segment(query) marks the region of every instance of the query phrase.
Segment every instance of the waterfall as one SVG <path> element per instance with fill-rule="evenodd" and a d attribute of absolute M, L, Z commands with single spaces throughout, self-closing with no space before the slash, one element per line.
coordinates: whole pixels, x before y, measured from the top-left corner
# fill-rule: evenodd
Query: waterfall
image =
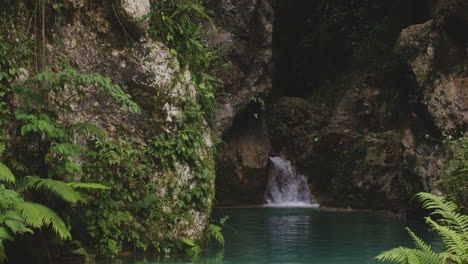
<path fill-rule="evenodd" d="M 270 163 L 268 173 L 269 177 L 265 194 L 265 198 L 268 206 L 289 206 L 293 207 L 296 206 L 317 207 L 319 206 L 310 191 L 307 184 L 307 179 L 302 175 L 297 175 L 295 170 L 290 161 L 283 159 L 280 157 L 269 157 Z"/>

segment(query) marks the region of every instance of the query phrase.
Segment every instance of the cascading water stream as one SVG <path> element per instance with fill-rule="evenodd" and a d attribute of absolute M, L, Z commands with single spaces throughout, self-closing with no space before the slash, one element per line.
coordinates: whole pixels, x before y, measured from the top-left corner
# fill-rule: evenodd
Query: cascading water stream
<path fill-rule="evenodd" d="M 300 207 L 318 207 L 319 205 L 311 193 L 308 187 L 306 178 L 302 175 L 297 175 L 295 170 L 290 161 L 283 159 L 280 157 L 269 157 L 270 164 L 268 173 L 269 177 L 265 194 L 265 199 L 267 202 L 267 206 L 277 206 Z"/>

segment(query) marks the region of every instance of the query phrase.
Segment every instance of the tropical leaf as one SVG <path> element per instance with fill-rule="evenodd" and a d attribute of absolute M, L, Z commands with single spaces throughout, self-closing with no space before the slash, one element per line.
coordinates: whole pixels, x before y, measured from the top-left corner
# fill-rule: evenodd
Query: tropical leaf
<path fill-rule="evenodd" d="M 468 261 L 468 240 L 466 240 L 464 235 L 459 233 L 452 229 L 448 226 L 443 226 L 434 221 L 427 216 L 426 221 L 432 228 L 435 232 L 442 236 L 444 243 L 446 247 L 446 253 L 457 255 L 463 257 Z"/>
<path fill-rule="evenodd" d="M 405 230 L 407 230 L 407 231 L 412 239 L 414 243 L 418 248 L 424 252 L 432 252 L 431 247 L 428 245 L 421 239 L 413 232 L 412 232 L 410 228 L 406 227 Z"/>
<path fill-rule="evenodd" d="M 15 207 L 18 211 L 24 222 L 28 225 L 34 228 L 39 228 L 43 226 L 51 226 L 54 232 L 62 239 L 66 240 L 71 239 L 71 235 L 64 222 L 54 211 L 47 207 L 43 205 L 31 202 L 22 202 L 15 204 Z"/>
<path fill-rule="evenodd" d="M 0 239 L 0 263 L 1 263 L 7 259 L 6 253 L 4 247 L 3 241 L 4 240 Z"/>
<path fill-rule="evenodd" d="M 0 241 L 3 240 L 14 240 L 14 238 L 10 231 L 5 227 L 4 226 L 0 226 Z"/>
<path fill-rule="evenodd" d="M 454 203 L 447 201 L 442 197 L 427 193 L 418 193 L 416 196 L 422 204 L 422 208 L 434 210 L 430 215 L 438 215 L 442 217 L 436 221 L 432 220 L 430 217 L 426 217 L 426 222 L 431 226 L 432 230 L 441 236 L 446 248 L 445 252 L 440 253 L 436 253 L 432 251 L 430 246 L 425 243 L 408 228 L 406 228 L 417 248 L 413 249 L 400 247 L 382 253 L 375 258 L 380 261 L 386 261 L 405 264 L 411 263 L 432 264 L 447 264 L 449 263 L 468 264 L 468 217 L 457 212 L 457 207 Z"/>
<path fill-rule="evenodd" d="M 86 189 L 108 189 L 110 188 L 101 184 L 95 183 L 85 183 L 71 182 L 66 184 L 72 188 L 75 189 L 81 188 Z"/>
<path fill-rule="evenodd" d="M 383 252 L 374 258 L 378 260 L 378 261 L 387 262 L 400 263 L 404 263 L 402 264 L 408 263 L 409 248 L 399 247 Z"/>
<path fill-rule="evenodd" d="M 68 184 L 64 182 L 51 179 L 45 179 L 35 176 L 27 176 L 23 186 L 20 186 L 19 189 L 21 191 L 27 189 L 40 190 L 52 193 L 56 195 L 63 200 L 71 203 L 75 203 L 81 200 L 81 195 L 76 191 Z"/>
<path fill-rule="evenodd" d="M 17 220 L 6 219 L 4 223 L 14 234 L 21 233 L 35 233 L 31 229 L 27 227 L 21 222 Z"/>
<path fill-rule="evenodd" d="M 8 167 L 7 167 L 2 163 L 0 163 L 0 182 L 10 183 L 14 183 L 16 179 L 15 180 L 15 176 L 12 173 Z"/>
<path fill-rule="evenodd" d="M 443 197 L 434 195 L 429 193 L 419 193 L 415 196 L 421 201 L 423 208 L 428 209 L 434 210 L 430 215 L 440 215 L 442 218 L 438 221 L 448 226 L 464 235 L 467 242 L 468 240 L 468 216 L 458 213 L 457 210 L 458 209 L 457 205 L 452 202 L 446 201 Z"/>
<path fill-rule="evenodd" d="M 209 239 L 214 238 L 220 245 L 224 245 L 224 237 L 221 232 L 221 227 L 211 224 L 210 224 L 207 229 L 207 238 Z"/>

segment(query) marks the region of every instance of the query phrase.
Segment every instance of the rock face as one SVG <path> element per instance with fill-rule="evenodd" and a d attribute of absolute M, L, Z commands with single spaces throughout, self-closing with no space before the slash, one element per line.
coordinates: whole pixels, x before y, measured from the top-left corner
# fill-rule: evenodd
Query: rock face
<path fill-rule="evenodd" d="M 274 52 L 276 68 L 273 96 L 261 116 L 266 120 L 267 129 L 253 126 L 247 119 L 237 118 L 229 132 L 229 122 L 239 111 L 236 102 L 246 91 L 239 94 L 232 93 L 234 98 L 221 105 L 220 118 L 222 131 L 228 131 L 220 165 L 223 169 L 218 171 L 218 178 L 225 173 L 238 176 L 229 179 L 245 179 L 246 173 L 241 170 L 250 167 L 242 162 L 250 156 L 242 151 L 242 141 L 249 142 L 253 135 L 269 134 L 271 147 L 269 155 L 282 155 L 291 160 L 299 172 L 308 176 L 311 187 L 322 205 L 345 206 L 364 208 L 407 208 L 411 196 L 418 191 L 437 191 L 437 183 L 449 154 L 439 140 L 443 130 L 454 135 L 467 132 L 467 86 L 468 30 L 466 1 L 434 1 L 430 3 L 401 1 L 351 1 L 331 4 L 327 1 L 305 1 L 289 2 L 272 0 L 276 15 Z M 230 187 L 250 198 L 252 202 L 258 202 L 255 197 L 256 183 L 246 181 L 245 184 L 232 183 L 217 189 L 221 193 Z M 267 156 L 267 142 L 257 140 L 259 146 L 250 148 L 249 152 Z M 241 80 L 245 75 L 234 69 L 229 77 Z M 255 114 L 255 104 L 248 104 L 244 113 Z M 240 26 L 235 28 L 241 28 L 246 24 L 238 22 L 238 16 L 229 16 Z M 230 15 L 231 5 L 221 5 L 227 10 L 222 12 Z M 250 133 L 242 134 L 238 128 L 242 126 Z M 228 86 L 235 83 L 226 77 Z M 245 14 L 250 14 L 252 8 L 246 8 Z M 224 39 L 230 39 L 233 35 L 227 34 Z M 261 178 L 253 177 L 257 183 Z"/>
<path fill-rule="evenodd" d="M 308 175 L 310 184 L 318 199 L 323 205 L 344 206 L 367 208 L 406 208 L 410 197 L 418 191 L 437 191 L 437 183 L 449 153 L 434 137 L 438 138 L 443 131 L 456 135 L 467 131 L 468 90 L 467 77 L 467 37 L 457 37 L 468 30 L 466 15 L 466 4 L 455 1 L 440 2 L 431 9 L 433 18 L 424 23 L 403 27 L 398 37 L 394 39 L 394 47 L 385 48 L 392 54 L 387 60 L 395 60 L 393 64 L 361 69 L 344 70 L 345 74 L 353 73 L 354 77 L 344 77 L 345 82 L 326 87 L 334 91 L 332 100 L 323 97 L 324 92 L 316 88 L 309 90 L 309 101 L 298 98 L 281 97 L 270 107 L 267 117 L 274 150 L 294 161 L 300 172 Z M 314 114 L 309 114 L 310 109 L 316 109 Z M 313 50 L 314 54 L 321 51 Z M 332 5 L 329 10 L 334 10 Z"/>
<path fill-rule="evenodd" d="M 224 83 L 223 93 L 218 99 L 220 104 L 217 116 L 218 123 L 220 133 L 228 132 L 236 115 L 244 110 L 253 98 L 266 96 L 272 89 L 272 40 L 274 11 L 266 0 L 217 0 L 211 2 L 209 7 L 214 11 L 217 31 L 213 32 L 213 28 L 207 27 L 213 34 L 209 42 L 211 46 L 219 47 L 223 55 L 229 62 L 228 69 L 220 76 Z"/>
<path fill-rule="evenodd" d="M 224 81 L 223 90 L 218 93 L 217 99 L 219 104 L 217 113 L 218 131 L 224 142 L 220 150 L 220 155 L 217 165 L 217 189 L 216 200 L 221 204 L 256 203 L 263 203 L 263 192 L 266 182 L 266 168 L 270 145 L 264 120 L 261 116 L 263 102 L 263 98 L 271 92 L 272 86 L 272 40 L 274 12 L 267 0 L 216 0 L 209 3 L 209 8 L 214 11 L 214 19 L 216 26 L 216 32 L 211 26 L 206 27 L 211 35 L 207 43 L 221 51 L 221 56 L 230 62 L 224 65 L 214 65 L 219 68 L 228 68 L 218 76 Z"/>
<path fill-rule="evenodd" d="M 229 132 L 224 138 L 225 143 L 222 146 L 222 150 L 218 159 L 216 186 L 217 186 L 216 201 L 221 204 L 226 205 L 251 204 L 263 204 L 264 194 L 266 186 L 267 173 L 266 169 L 271 148 L 267 127 L 263 119 L 259 120 L 250 115 L 240 115 L 235 120 L 233 126 Z"/>
<path fill-rule="evenodd" d="M 452 132 L 457 131 L 466 131 L 468 120 L 468 91 L 467 93 L 468 81 L 467 57 L 466 42 L 464 47 L 450 36 L 444 28 L 443 22 L 437 22 L 430 20 L 425 23 L 411 26 L 403 30 L 396 44 L 396 51 L 411 67 L 420 88 L 420 93 L 422 97 L 422 102 L 427 108 L 435 124 L 440 130 L 444 130 Z"/>
<path fill-rule="evenodd" d="M 72 103 L 75 114 L 64 118 L 70 119 L 74 122 L 87 122 L 106 130 L 112 138 L 123 134 L 135 141 L 144 144 L 161 133 L 174 133 L 183 128 L 182 109 L 181 105 L 186 100 L 195 100 L 196 94 L 189 71 L 180 71 L 177 60 L 170 52 L 169 48 L 162 43 L 145 37 L 148 25 L 140 21 L 141 17 L 150 12 L 150 2 L 145 0 L 122 0 L 120 7 L 121 21 L 141 38 L 132 45 L 126 45 L 125 41 L 130 39 L 129 32 L 122 29 L 116 30 L 106 16 L 106 10 L 113 8 L 106 5 L 72 10 L 73 14 L 62 28 L 63 34 L 62 38 L 63 48 L 51 45 L 52 53 L 67 58 L 76 70 L 83 73 L 96 72 L 110 79 L 132 95 L 133 99 L 143 109 L 141 114 L 126 113 L 107 96 L 91 96 Z M 193 167 L 183 161 L 176 163 L 174 171 L 153 171 L 155 181 L 161 183 L 157 199 L 172 200 L 173 205 L 168 204 L 166 210 L 178 210 L 177 202 L 181 199 L 170 190 L 192 190 L 197 187 L 196 173 Z M 175 223 L 161 223 L 163 229 L 171 233 L 172 241 L 182 238 L 201 239 L 208 221 L 211 208 L 211 201 L 207 201 L 207 206 L 199 206 L 195 208 L 185 208 L 184 217 Z M 204 142 L 207 148 L 212 148 L 210 128 L 205 127 Z M 199 154 L 212 161 L 211 154 L 199 148 Z M 210 175 L 212 179 L 210 192 L 214 194 L 214 175 Z M 183 77 L 175 80 L 179 74 Z"/>

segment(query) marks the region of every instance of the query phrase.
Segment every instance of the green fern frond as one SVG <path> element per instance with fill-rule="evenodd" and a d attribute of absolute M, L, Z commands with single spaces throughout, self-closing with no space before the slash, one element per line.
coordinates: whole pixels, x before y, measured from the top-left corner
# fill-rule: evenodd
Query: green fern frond
<path fill-rule="evenodd" d="M 383 262 L 404 263 L 402 264 L 408 263 L 408 248 L 400 247 L 383 252 L 374 258 L 377 260 Z"/>
<path fill-rule="evenodd" d="M 24 222 L 28 225 L 34 228 L 39 228 L 43 226 L 51 226 L 55 233 L 62 239 L 66 240 L 71 239 L 71 235 L 62 219 L 51 209 L 43 205 L 31 202 L 23 202 L 15 204 L 15 207 L 18 211 Z"/>
<path fill-rule="evenodd" d="M 3 241 L 4 240 L 0 239 L 0 263 L 1 263 L 7 259 L 6 253 L 4 247 Z"/>
<path fill-rule="evenodd" d="M 431 246 L 427 244 L 413 232 L 412 232 L 410 228 L 406 227 L 405 229 L 406 229 L 412 239 L 414 243 L 421 251 L 434 256 L 434 258 L 437 254 L 436 253 L 432 251 Z"/>
<path fill-rule="evenodd" d="M 75 203 L 81 200 L 80 194 L 76 191 L 68 184 L 64 182 L 51 179 L 45 179 L 35 176 L 27 176 L 23 186 L 19 187 L 19 191 L 27 189 L 40 190 L 52 193 L 56 195 L 63 200 L 71 203 Z"/>
<path fill-rule="evenodd" d="M 14 183 L 16 179 L 14 175 L 12 173 L 8 167 L 7 167 L 2 163 L 0 163 L 0 182 L 10 183 Z"/>
<path fill-rule="evenodd" d="M 450 254 L 446 252 L 443 252 L 445 253 L 440 254 L 444 256 L 444 263 L 451 263 L 464 264 L 468 263 L 466 258 L 461 257 L 453 254 Z"/>
<path fill-rule="evenodd" d="M 418 193 L 416 196 L 420 201 L 422 203 L 422 207 L 426 209 L 431 209 L 435 211 L 430 214 L 433 215 L 439 215 L 443 217 L 438 221 L 449 226 L 458 232 L 463 233 L 468 241 L 468 216 L 457 213 L 457 205 L 452 202 L 446 201 L 443 197 L 434 195 L 429 193 Z"/>
<path fill-rule="evenodd" d="M 444 258 L 438 254 L 432 252 L 427 252 L 423 250 L 400 247 L 382 253 L 374 258 L 378 260 L 378 261 L 387 262 L 406 264 L 444 264 Z"/>
<path fill-rule="evenodd" d="M 12 240 L 10 241 L 14 240 L 14 238 L 10 231 L 5 227 L 1 226 L 0 227 L 0 241 L 3 240 Z"/>
<path fill-rule="evenodd" d="M 207 238 L 209 239 L 214 238 L 219 244 L 223 246 L 224 244 L 224 237 L 221 232 L 221 227 L 211 224 L 210 224 L 207 229 Z"/>
<path fill-rule="evenodd" d="M 440 225 L 428 217 L 427 216 L 426 221 L 433 229 L 436 232 L 443 238 L 444 243 L 446 247 L 446 252 L 465 257 L 468 261 L 468 240 L 466 240 L 464 235 L 457 232 L 453 230 L 449 227 Z"/>
<path fill-rule="evenodd" d="M 421 263 L 422 264 L 447 264 L 449 263 L 468 264 L 468 216 L 457 213 L 457 207 L 454 203 L 446 201 L 443 197 L 437 196 L 427 193 L 419 193 L 415 196 L 421 201 L 423 208 L 434 210 L 430 215 L 440 215 L 442 218 L 436 221 L 432 220 L 430 217 L 426 217 L 426 222 L 431 226 L 432 230 L 441 236 L 446 248 L 444 253 L 436 253 L 432 251 L 430 246 L 425 243 L 408 228 L 406 228 L 418 249 L 397 248 L 384 252 L 375 258 L 380 261 L 387 261 L 405 264 Z"/>
<path fill-rule="evenodd" d="M 108 189 L 110 188 L 101 184 L 95 183 L 85 183 L 71 182 L 66 184 L 72 188 L 75 189 L 81 188 L 86 189 Z"/>
<path fill-rule="evenodd" d="M 445 263 L 444 260 L 443 256 L 442 256 L 439 254 L 432 252 L 426 252 L 419 250 L 414 250 L 416 249 L 412 250 L 413 255 L 417 257 L 421 264 L 441 264 Z"/>

